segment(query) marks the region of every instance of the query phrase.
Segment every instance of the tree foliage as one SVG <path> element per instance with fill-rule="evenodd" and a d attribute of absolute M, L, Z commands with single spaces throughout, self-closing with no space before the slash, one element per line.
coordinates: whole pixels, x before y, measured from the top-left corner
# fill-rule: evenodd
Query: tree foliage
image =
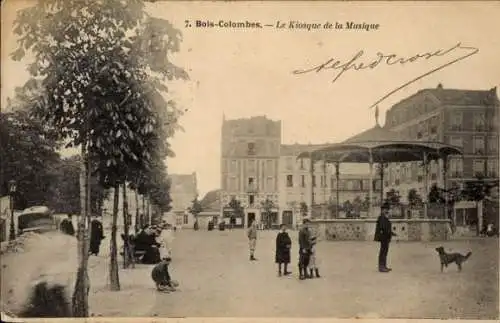
<path fill-rule="evenodd" d="M 168 201 L 161 198 L 163 192 L 168 191 L 165 166 L 161 166 L 163 158 L 173 155 L 167 140 L 179 127 L 177 122 L 182 113 L 171 100 L 165 99 L 168 89 L 163 82 L 177 78 L 187 79 L 185 71 L 171 63 L 169 53 L 180 51 L 181 33 L 167 21 L 151 17 L 147 14 L 142 0 L 118 0 L 96 1 L 64 0 L 39 0 L 31 7 L 19 11 L 14 24 L 14 32 L 18 37 L 18 47 L 12 54 L 13 60 L 22 60 L 28 51 L 34 58 L 28 69 L 32 77 L 23 87 L 24 101 L 29 103 L 32 114 L 53 130 L 57 139 L 65 142 L 69 146 L 81 146 L 85 163 L 91 166 L 86 169 L 99 179 L 99 184 L 105 188 L 117 188 L 128 181 L 146 189 L 151 201 L 161 204 L 165 210 L 168 206 Z M 75 287 L 74 307 L 77 298 L 81 305 L 74 311 L 76 316 L 88 316 L 88 307 L 84 297 L 75 294 L 82 293 L 82 289 Z M 86 276 L 86 260 L 82 260 L 77 277 Z"/>
<path fill-rule="evenodd" d="M 418 207 L 422 205 L 423 205 L 423 201 L 421 197 L 418 193 L 416 189 L 413 188 L 409 190 L 407 199 L 410 207 Z"/>
<path fill-rule="evenodd" d="M 228 207 L 232 209 L 234 216 L 240 217 L 243 216 L 244 209 L 242 205 L 241 204 L 240 200 L 239 200 L 234 197 L 233 196 L 228 204 Z"/>
<path fill-rule="evenodd" d="M 203 211 L 202 206 L 198 198 L 198 196 L 196 196 L 191 203 L 191 206 L 189 207 L 189 211 L 196 219 L 198 215 L 198 214 L 202 212 Z"/>
<path fill-rule="evenodd" d="M 400 205 L 400 200 L 401 198 L 398 192 L 393 189 L 392 189 L 387 192 L 386 193 L 386 202 L 390 204 L 391 206 L 395 206 Z"/>
<path fill-rule="evenodd" d="M 31 117 L 25 109 L 17 109 L 13 112 L 0 113 L 0 151 L 1 171 L 0 196 L 9 194 L 8 181 L 15 180 L 17 184 L 17 188 L 14 198 L 14 208 L 21 209 L 37 205 L 46 205 L 53 194 L 53 185 L 57 168 L 53 166 L 60 158 L 56 150 L 59 144 L 50 131 L 43 123 L 36 119 Z M 11 111 L 14 106 L 10 105 Z"/>

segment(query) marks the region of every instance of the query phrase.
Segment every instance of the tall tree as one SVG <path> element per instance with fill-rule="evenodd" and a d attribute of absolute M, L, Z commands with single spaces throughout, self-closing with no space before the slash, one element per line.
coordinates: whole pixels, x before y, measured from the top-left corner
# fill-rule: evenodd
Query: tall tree
<path fill-rule="evenodd" d="M 95 169 L 87 168 L 87 172 L 95 171 L 104 187 L 114 187 L 116 192 L 120 184 L 125 182 L 128 170 L 136 168 L 147 168 L 153 151 L 159 147 L 166 149 L 170 148 L 166 139 L 177 130 L 177 119 L 181 113 L 175 106 L 164 99 L 161 93 L 168 91 L 163 81 L 175 78 L 187 78 L 186 73 L 170 62 L 169 53 L 179 51 L 180 33 L 169 22 L 146 15 L 143 0 L 119 1 L 41 0 L 31 7 L 20 11 L 14 25 L 14 31 L 19 37 L 19 47 L 11 56 L 16 60 L 22 59 L 29 50 L 35 59 L 28 69 L 34 78 L 26 83 L 25 89 L 32 90 L 37 82 L 35 78 L 41 79 L 43 92 L 35 95 L 31 102 L 36 102 L 33 112 L 47 125 L 54 128 L 59 138 L 67 141 L 69 146 L 82 146 L 82 159 L 92 166 L 91 159 L 97 160 Z M 86 255 L 81 256 L 73 300 L 74 316 L 88 317 L 88 298 L 89 282 L 86 270 Z M 85 243 L 83 238 L 86 232 L 79 237 L 79 244 Z M 88 214 L 83 214 L 82 223 L 86 221 Z"/>
<path fill-rule="evenodd" d="M 17 183 L 17 191 L 14 197 L 14 205 L 16 209 L 23 209 L 30 206 L 39 205 L 46 205 L 52 196 L 53 192 L 56 174 L 56 168 L 52 167 L 61 159 L 56 151 L 60 144 L 54 137 L 49 128 L 37 119 L 30 116 L 26 110 L 31 104 L 30 100 L 20 101 L 26 98 L 17 97 L 21 105 L 9 104 L 9 108 L 16 111 L 5 113 L 0 113 L 0 169 L 2 181 L 0 185 L 0 196 L 8 194 L 8 182 L 14 179 Z"/>
<path fill-rule="evenodd" d="M 229 208 L 232 210 L 235 217 L 242 217 L 244 209 L 239 200 L 234 197 L 233 196 L 228 204 Z"/>
<path fill-rule="evenodd" d="M 268 198 L 265 199 L 265 200 L 261 202 L 261 209 L 262 209 L 265 221 L 264 221 L 267 227 L 267 228 L 271 228 L 273 220 L 272 217 L 272 210 L 276 207 L 273 201 Z"/>
<path fill-rule="evenodd" d="M 189 212 L 194 215 L 195 221 L 195 229 L 197 229 L 198 225 L 198 216 L 202 211 L 202 206 L 198 198 L 198 196 L 196 196 L 191 205 L 189 208 Z"/>

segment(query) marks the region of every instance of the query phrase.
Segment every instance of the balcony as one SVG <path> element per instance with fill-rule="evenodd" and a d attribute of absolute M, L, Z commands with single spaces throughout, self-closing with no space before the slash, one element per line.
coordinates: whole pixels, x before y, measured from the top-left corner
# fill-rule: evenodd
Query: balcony
<path fill-rule="evenodd" d="M 463 173 L 458 171 L 455 171 L 451 173 L 451 177 L 454 178 L 461 178 L 463 177 Z"/>
<path fill-rule="evenodd" d="M 450 126 L 450 130 L 453 131 L 462 131 L 462 125 L 458 124 L 453 124 Z"/>

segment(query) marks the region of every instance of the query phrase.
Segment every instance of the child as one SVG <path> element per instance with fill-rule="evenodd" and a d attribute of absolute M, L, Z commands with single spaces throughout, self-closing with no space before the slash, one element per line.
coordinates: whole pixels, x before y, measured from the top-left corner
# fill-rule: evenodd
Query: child
<path fill-rule="evenodd" d="M 288 275 L 292 273 L 287 271 L 287 266 L 290 262 L 290 258 L 291 240 L 286 230 L 286 225 L 282 224 L 280 227 L 281 231 L 278 234 L 276 238 L 276 242 L 275 261 L 278 265 L 278 275 L 281 276 L 282 274 L 282 263 L 283 265 L 283 274 Z"/>
<path fill-rule="evenodd" d="M 311 251 L 309 263 L 308 267 L 310 273 L 309 277 L 312 278 L 314 277 L 313 273 L 315 273 L 317 278 L 320 278 L 319 270 L 317 266 L 316 250 L 316 246 L 317 242 L 316 236 L 313 235 L 310 240 L 311 246 Z"/>
<path fill-rule="evenodd" d="M 171 257 L 166 257 L 161 260 L 161 262 L 154 267 L 152 271 L 151 276 L 156 286 L 157 290 L 163 292 L 167 292 L 176 291 L 176 287 L 179 285 L 177 281 L 171 279 L 168 269 L 168 267 L 171 261 Z"/>

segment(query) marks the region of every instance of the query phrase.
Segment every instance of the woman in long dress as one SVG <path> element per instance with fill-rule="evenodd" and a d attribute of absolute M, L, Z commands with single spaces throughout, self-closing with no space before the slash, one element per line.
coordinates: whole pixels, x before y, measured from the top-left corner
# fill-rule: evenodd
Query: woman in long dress
<path fill-rule="evenodd" d="M 290 258 L 291 240 L 286 230 L 286 225 L 282 224 L 281 226 L 281 230 L 278 234 L 276 238 L 276 244 L 275 261 L 278 265 L 278 275 L 282 277 L 282 264 L 283 266 L 283 274 L 288 275 L 292 273 L 287 270 L 287 267 L 290 262 Z"/>

